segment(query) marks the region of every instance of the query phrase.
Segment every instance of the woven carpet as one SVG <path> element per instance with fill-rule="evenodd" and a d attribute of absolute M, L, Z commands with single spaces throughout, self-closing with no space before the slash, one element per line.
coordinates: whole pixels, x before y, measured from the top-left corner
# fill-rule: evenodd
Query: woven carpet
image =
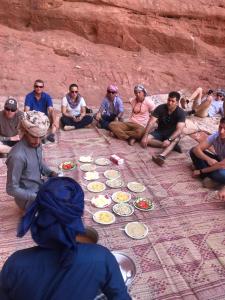
<path fill-rule="evenodd" d="M 114 165 L 97 167 L 102 182 L 106 181 L 103 175 L 104 170 L 111 168 L 119 169 L 125 182 L 134 181 L 142 182 L 146 186 L 146 190 L 140 194 L 151 198 L 154 203 L 154 211 L 144 212 L 135 209 L 135 213 L 129 217 L 116 217 L 116 223 L 107 226 L 94 223 L 89 211 L 93 212 L 97 211 L 89 201 L 94 194 L 87 191 L 86 186 L 88 182 L 83 178 L 84 174 L 79 168 L 67 173 L 81 184 L 85 192 L 85 207 L 84 220 L 85 224 L 96 228 L 100 236 L 99 243 L 107 247 L 111 250 L 116 250 L 127 254 L 134 260 L 137 270 L 137 275 L 130 289 L 133 299 L 147 300 L 154 299 L 158 300 L 162 299 L 211 300 L 225 299 L 225 204 L 217 198 L 215 191 L 203 188 L 200 181 L 191 177 L 191 162 L 187 151 L 197 142 L 192 138 L 186 135 L 180 143 L 184 151 L 181 155 L 173 151 L 167 159 L 164 166 L 160 167 L 151 162 L 151 155 L 159 150 L 153 148 L 143 149 L 137 144 L 131 148 L 127 143 L 111 138 L 111 145 L 94 129 L 84 129 L 70 132 L 60 132 L 57 137 L 57 143 L 44 145 L 44 156 L 47 163 L 54 169 L 62 162 L 69 159 L 78 160 L 80 155 L 93 155 L 94 158 L 101 157 L 109 158 L 110 154 L 117 154 L 125 160 L 124 164 L 120 166 Z M 1 266 L 9 255 L 15 251 L 33 245 L 29 234 L 21 240 L 15 237 L 16 227 L 21 214 L 10 197 L 5 193 L 6 173 L 5 159 L 0 159 L 0 190 L 1 194 L 0 227 L 0 238 L 1 248 L 0 252 Z M 122 229 L 129 221 L 143 221 L 149 227 L 149 234 L 143 240 L 134 240 L 128 237 Z M 115 190 L 107 188 L 106 193 L 111 195 Z M 121 190 L 128 190 L 124 186 Z"/>

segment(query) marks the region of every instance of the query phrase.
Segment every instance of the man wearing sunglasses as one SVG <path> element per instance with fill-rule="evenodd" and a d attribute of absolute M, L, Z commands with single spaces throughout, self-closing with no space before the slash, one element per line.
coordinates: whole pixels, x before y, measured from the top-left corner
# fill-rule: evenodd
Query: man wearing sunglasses
<path fill-rule="evenodd" d="M 48 94 L 43 91 L 44 89 L 44 81 L 40 79 L 39 79 L 34 82 L 34 90 L 30 93 L 26 95 L 25 102 L 24 112 L 30 111 L 34 111 L 33 110 L 42 112 L 49 117 L 50 123 L 50 132 L 48 136 L 47 134 L 47 140 L 51 142 L 55 142 L 55 133 L 59 126 L 59 119 L 56 114 L 53 108 L 53 104 L 52 99 L 49 94 Z"/>
<path fill-rule="evenodd" d="M 157 164 L 161 166 L 164 164 L 167 155 L 173 150 L 178 152 L 182 152 L 180 147 L 178 144 L 180 137 L 185 125 L 185 113 L 183 109 L 179 107 L 180 94 L 175 91 L 169 93 L 167 103 L 159 105 L 154 111 L 151 116 L 145 130 L 141 143 L 144 148 L 148 145 L 155 147 L 162 148 L 163 150 L 161 154 L 153 155 L 152 160 Z M 153 130 L 155 127 L 157 123 L 158 125 L 157 129 Z"/>
<path fill-rule="evenodd" d="M 0 111 L 0 157 L 4 157 L 8 155 L 7 154 L 11 149 L 11 147 L 15 145 L 20 139 L 18 132 L 18 128 L 19 124 L 22 114 L 22 112 L 18 111 L 17 107 L 17 103 L 16 99 L 12 98 L 8 98 L 5 103 L 4 108 L 4 110 Z"/>
<path fill-rule="evenodd" d="M 109 124 L 113 121 L 122 121 L 122 117 L 124 110 L 123 103 L 121 99 L 118 95 L 118 90 L 117 86 L 110 84 L 107 88 L 107 92 L 102 102 L 99 110 L 95 116 L 96 121 L 97 120 L 99 127 L 109 130 Z"/>

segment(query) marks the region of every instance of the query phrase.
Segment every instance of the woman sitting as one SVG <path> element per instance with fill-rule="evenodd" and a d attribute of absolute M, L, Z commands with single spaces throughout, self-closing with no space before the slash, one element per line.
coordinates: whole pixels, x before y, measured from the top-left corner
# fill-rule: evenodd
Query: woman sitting
<path fill-rule="evenodd" d="M 92 123 L 93 117 L 89 115 L 86 115 L 86 104 L 84 98 L 79 94 L 78 89 L 78 85 L 76 84 L 71 84 L 69 88 L 69 92 L 66 95 L 62 100 L 61 111 L 63 116 L 61 118 L 61 123 L 63 127 L 64 130 L 70 130 L 83 128 L 87 126 Z"/>

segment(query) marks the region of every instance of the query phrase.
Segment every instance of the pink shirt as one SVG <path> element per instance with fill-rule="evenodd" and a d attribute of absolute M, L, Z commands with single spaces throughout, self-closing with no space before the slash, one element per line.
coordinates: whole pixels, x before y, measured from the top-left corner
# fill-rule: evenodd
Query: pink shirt
<path fill-rule="evenodd" d="M 149 119 L 149 113 L 153 111 L 155 107 L 155 105 L 153 101 L 150 96 L 146 96 L 143 102 L 138 102 L 137 103 L 136 98 L 132 98 L 129 100 L 131 104 L 132 108 L 132 112 L 131 116 L 129 120 L 131 122 L 137 123 L 143 126 L 144 127 L 146 127 L 147 124 Z"/>

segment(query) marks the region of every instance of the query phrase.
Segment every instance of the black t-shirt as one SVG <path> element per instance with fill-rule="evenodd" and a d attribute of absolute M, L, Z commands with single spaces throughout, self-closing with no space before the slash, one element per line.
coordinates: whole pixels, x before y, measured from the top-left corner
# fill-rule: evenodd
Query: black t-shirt
<path fill-rule="evenodd" d="M 168 108 L 167 104 L 162 104 L 157 107 L 156 108 L 152 114 L 152 115 L 158 119 L 158 130 L 162 131 L 167 130 L 175 130 L 178 122 L 185 122 L 185 113 L 183 109 L 178 106 L 177 107 L 170 115 L 168 112 Z"/>

